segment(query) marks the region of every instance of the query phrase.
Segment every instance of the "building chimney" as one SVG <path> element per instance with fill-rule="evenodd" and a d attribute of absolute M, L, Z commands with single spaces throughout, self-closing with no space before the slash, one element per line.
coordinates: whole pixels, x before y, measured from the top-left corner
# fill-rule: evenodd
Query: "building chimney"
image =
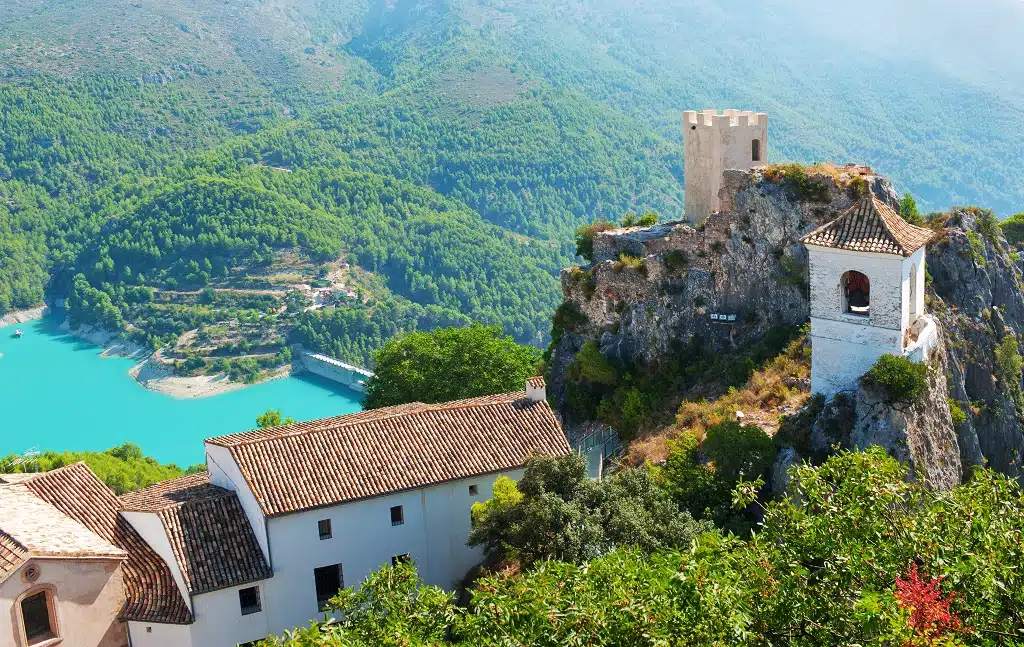
<path fill-rule="evenodd" d="M 526 379 L 526 394 L 528 399 L 534 402 L 542 402 L 546 401 L 546 386 L 544 378 L 539 376 Z"/>

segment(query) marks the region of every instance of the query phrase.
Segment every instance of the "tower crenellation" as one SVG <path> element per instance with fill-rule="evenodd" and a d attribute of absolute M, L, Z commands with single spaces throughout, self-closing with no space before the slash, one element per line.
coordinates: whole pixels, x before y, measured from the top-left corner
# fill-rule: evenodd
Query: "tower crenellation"
<path fill-rule="evenodd" d="M 766 165 L 768 149 L 768 117 L 765 113 L 728 109 L 719 113 L 715 110 L 687 111 L 683 113 L 684 160 L 684 173 L 686 182 L 685 211 L 687 220 L 692 224 L 697 224 L 721 208 L 718 195 L 721 188 L 723 171 L 730 169 L 750 170 Z"/>

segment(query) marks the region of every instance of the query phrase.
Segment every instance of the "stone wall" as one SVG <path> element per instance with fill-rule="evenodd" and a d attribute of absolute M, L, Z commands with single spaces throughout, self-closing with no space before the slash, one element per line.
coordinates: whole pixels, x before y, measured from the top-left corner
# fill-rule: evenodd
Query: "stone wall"
<path fill-rule="evenodd" d="M 328 356 L 299 350 L 299 366 L 309 372 L 341 384 L 359 393 L 365 392 L 366 381 L 374 374 L 364 369 L 350 365 Z"/>
<path fill-rule="evenodd" d="M 768 146 L 768 118 L 766 114 L 749 111 L 726 110 L 721 116 L 712 110 L 703 112 L 687 111 L 683 114 L 684 174 L 686 180 L 685 213 L 688 223 L 698 224 L 713 213 L 721 210 L 719 192 L 723 184 L 723 172 L 730 169 L 748 170 L 766 165 Z M 752 159 L 752 142 L 755 138 L 759 143 L 759 160 Z"/>

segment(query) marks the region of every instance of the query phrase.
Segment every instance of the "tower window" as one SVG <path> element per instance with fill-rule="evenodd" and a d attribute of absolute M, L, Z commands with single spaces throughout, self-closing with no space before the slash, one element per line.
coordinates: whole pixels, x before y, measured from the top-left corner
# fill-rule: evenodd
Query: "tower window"
<path fill-rule="evenodd" d="M 396 526 L 403 525 L 404 521 L 403 506 L 399 505 L 390 508 L 390 514 L 392 526 Z"/>
<path fill-rule="evenodd" d="M 752 161 L 757 162 L 761 161 L 760 139 L 753 139 L 751 145 L 751 157 Z"/>
<path fill-rule="evenodd" d="M 842 281 L 844 304 L 844 312 L 867 317 L 870 313 L 870 283 L 868 277 L 862 273 L 852 270 L 843 274 Z"/>

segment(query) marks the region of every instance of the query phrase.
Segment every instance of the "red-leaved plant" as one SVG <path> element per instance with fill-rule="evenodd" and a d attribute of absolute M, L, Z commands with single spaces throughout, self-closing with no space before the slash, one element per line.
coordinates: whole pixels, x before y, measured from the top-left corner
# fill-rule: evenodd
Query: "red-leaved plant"
<path fill-rule="evenodd" d="M 906 576 L 895 578 L 896 596 L 899 605 L 910 612 L 908 623 L 915 635 L 908 645 L 932 645 L 947 637 L 967 631 L 960 619 L 949 608 L 956 595 L 951 592 L 945 597 L 940 588 L 942 578 L 925 578 L 920 576 L 916 563 L 911 563 Z"/>

